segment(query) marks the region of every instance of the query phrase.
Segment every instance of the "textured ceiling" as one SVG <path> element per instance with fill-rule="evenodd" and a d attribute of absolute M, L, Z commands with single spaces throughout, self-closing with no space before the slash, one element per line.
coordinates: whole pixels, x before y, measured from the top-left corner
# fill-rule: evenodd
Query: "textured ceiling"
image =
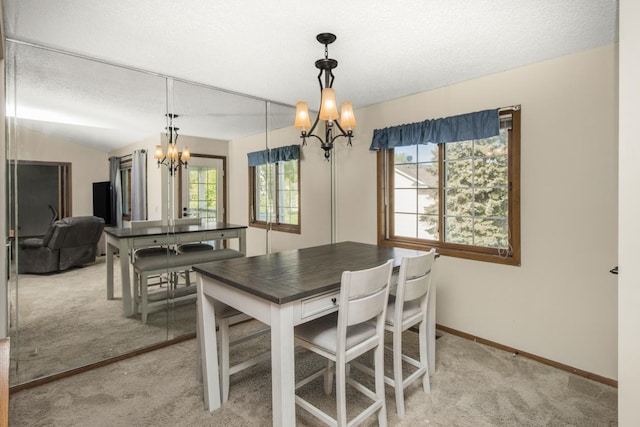
<path fill-rule="evenodd" d="M 244 94 L 292 105 L 299 100 L 308 100 L 313 106 L 319 98 L 314 62 L 323 56 L 324 48 L 314 38 L 320 32 L 334 32 L 338 40 L 329 47 L 329 56 L 339 61 L 334 85 L 339 101 L 351 100 L 356 108 L 557 57 L 617 42 L 617 0 L 407 0 L 398 2 L 365 0 L 312 2 L 297 0 L 266 1 L 262 0 L 226 1 L 196 0 L 4 0 L 4 25 L 7 38 L 26 41 Z"/>

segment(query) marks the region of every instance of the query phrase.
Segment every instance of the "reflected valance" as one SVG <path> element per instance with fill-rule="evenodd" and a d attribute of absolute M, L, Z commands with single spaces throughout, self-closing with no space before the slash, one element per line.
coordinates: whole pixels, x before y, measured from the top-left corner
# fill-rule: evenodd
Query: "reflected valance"
<path fill-rule="evenodd" d="M 300 157 L 300 149 L 299 145 L 292 145 L 290 146 L 278 147 L 276 148 L 253 152 L 247 154 L 248 158 L 248 164 L 250 167 L 265 164 L 293 160 L 298 160 Z"/>
<path fill-rule="evenodd" d="M 373 137 L 370 150 L 390 149 L 396 147 L 431 143 L 436 144 L 487 138 L 499 135 L 499 109 L 492 109 L 477 112 L 443 118 L 428 120 L 421 122 L 401 125 L 374 130 Z"/>

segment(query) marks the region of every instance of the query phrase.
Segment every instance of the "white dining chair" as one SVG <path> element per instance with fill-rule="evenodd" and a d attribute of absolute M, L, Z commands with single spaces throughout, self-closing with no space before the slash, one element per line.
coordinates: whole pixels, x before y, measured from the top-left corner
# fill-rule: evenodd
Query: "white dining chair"
<path fill-rule="evenodd" d="M 331 393 L 333 370 L 336 376 L 336 399 L 337 415 L 335 419 L 297 394 L 295 398 L 296 404 L 327 424 L 337 426 L 355 425 L 377 412 L 379 425 L 386 426 L 387 420 L 384 385 L 384 323 L 393 264 L 393 259 L 384 264 L 367 270 L 343 272 L 337 312 L 295 327 L 295 343 L 328 359 L 327 367 L 296 383 L 296 390 L 324 374 L 325 393 Z M 347 375 L 348 365 L 353 359 L 369 351 L 374 351 L 375 381 L 375 392 L 371 390 Z M 374 402 L 356 416 L 347 425 L 346 392 L 347 382 Z"/>
<path fill-rule="evenodd" d="M 393 345 L 385 348 L 392 351 L 393 357 L 393 376 L 385 375 L 385 383 L 394 387 L 397 413 L 400 419 L 405 417 L 404 389 L 418 379 L 422 378 L 423 390 L 429 394 L 430 387 L 427 345 L 427 329 L 428 303 L 432 273 L 435 256 L 435 249 L 431 249 L 428 253 L 416 256 L 403 257 L 398 277 L 397 287 L 389 297 L 384 329 L 392 333 Z M 418 324 L 419 361 L 402 352 L 402 333 Z M 408 377 L 403 379 L 403 362 L 413 366 L 414 370 Z M 372 369 L 359 363 L 353 363 L 354 367 L 372 374 Z"/>

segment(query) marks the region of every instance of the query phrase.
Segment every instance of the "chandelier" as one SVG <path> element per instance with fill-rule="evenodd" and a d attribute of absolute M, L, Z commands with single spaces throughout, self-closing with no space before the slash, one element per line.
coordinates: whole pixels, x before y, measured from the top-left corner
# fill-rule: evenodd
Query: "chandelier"
<path fill-rule="evenodd" d="M 296 107 L 296 114 L 294 127 L 301 130 L 301 137 L 305 146 L 307 138 L 313 137 L 318 139 L 324 152 L 324 157 L 329 160 L 331 150 L 336 139 L 342 137 L 348 138 L 348 145 L 351 145 L 351 139 L 353 135 L 353 131 L 357 126 L 351 102 L 343 102 L 341 106 L 341 116 L 338 112 L 335 93 L 332 87 L 334 78 L 332 71 L 338 65 L 337 61 L 328 57 L 328 45 L 336 41 L 336 35 L 329 33 L 321 33 L 315 38 L 325 46 L 325 57 L 315 62 L 315 66 L 320 70 L 318 76 L 321 92 L 321 99 L 319 111 L 311 127 L 307 102 L 297 102 Z M 325 121 L 325 130 L 324 139 L 313 133 L 320 120 Z"/>
<path fill-rule="evenodd" d="M 161 145 L 156 145 L 154 157 L 157 161 L 158 167 L 163 164 L 168 167 L 170 175 L 173 176 L 174 172 L 182 165 L 186 168 L 190 159 L 190 152 L 188 147 L 185 147 L 181 153 L 178 150 L 177 146 L 178 132 L 179 128 L 173 126 L 172 120 L 180 116 L 176 114 L 169 113 L 164 115 L 169 119 L 169 124 L 166 128 L 165 126 L 168 144 L 166 156 L 165 156 Z"/>

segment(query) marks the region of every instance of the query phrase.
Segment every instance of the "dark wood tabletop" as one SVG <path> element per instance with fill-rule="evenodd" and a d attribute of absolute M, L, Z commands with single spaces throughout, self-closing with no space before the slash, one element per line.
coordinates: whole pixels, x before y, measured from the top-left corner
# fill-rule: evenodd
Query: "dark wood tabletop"
<path fill-rule="evenodd" d="M 105 227 L 104 232 L 118 238 L 123 238 L 149 236 L 171 234 L 177 234 L 206 231 L 220 231 L 236 229 L 246 229 L 248 226 L 219 222 L 215 223 L 208 223 L 197 225 L 189 225 L 185 224 L 158 226 L 135 228 L 111 227 Z"/>
<path fill-rule="evenodd" d="M 393 257 L 395 269 L 399 268 L 402 256 L 411 256 L 424 253 L 420 251 L 352 242 L 339 243 L 286 251 L 257 256 L 218 261 L 194 266 L 193 269 L 205 276 L 230 285 L 277 304 L 282 304 L 339 289 L 343 271 L 353 271 L 370 268 L 380 265 Z"/>

